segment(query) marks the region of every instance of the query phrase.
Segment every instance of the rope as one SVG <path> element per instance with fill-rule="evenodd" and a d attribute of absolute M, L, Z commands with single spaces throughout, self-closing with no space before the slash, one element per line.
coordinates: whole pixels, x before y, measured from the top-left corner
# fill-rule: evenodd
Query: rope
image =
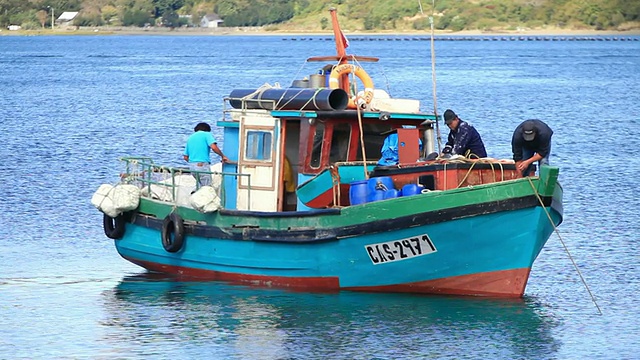
<path fill-rule="evenodd" d="M 385 71 L 383 67 L 380 67 L 382 75 L 385 80 L 385 84 L 387 93 L 391 96 L 390 83 Z"/>
<path fill-rule="evenodd" d="M 569 250 L 561 236 L 558 230 L 543 202 L 540 196 L 531 179 L 531 177 L 527 177 L 536 197 L 541 205 L 545 213 L 560 241 L 580 278 L 584 286 L 588 292 L 592 300 L 598 311 L 599 315 L 602 315 L 602 312 L 594 296 L 581 273 Z"/>
<path fill-rule="evenodd" d="M 360 106 L 356 106 L 356 110 L 357 114 L 360 133 L 360 137 L 361 149 L 363 157 L 363 167 L 364 175 L 365 179 L 369 179 L 368 175 L 366 162 L 367 160 L 364 142 L 364 131 L 363 126 Z M 351 84 L 355 84 L 355 90 L 356 98 L 353 103 L 358 103 L 357 88 L 357 84 L 354 80 Z M 353 76 L 354 72 L 352 70 L 351 75 Z M 351 65 L 354 66 L 356 65 Z"/>
<path fill-rule="evenodd" d="M 339 175 L 338 168 L 337 166 L 330 166 L 329 171 L 332 181 L 332 185 L 333 199 L 334 207 L 340 206 L 339 201 L 341 196 L 340 189 L 340 179 Z"/>
<path fill-rule="evenodd" d="M 471 165 L 463 178 L 457 186 L 459 189 L 466 180 L 470 173 L 471 173 L 477 162 L 473 162 L 472 165 Z"/>
<path fill-rule="evenodd" d="M 280 84 L 276 83 L 272 86 L 266 82 L 253 92 L 242 97 L 241 100 L 249 100 L 262 101 L 261 97 L 264 91 L 271 89 L 281 89 Z M 282 104 L 281 103 L 285 94 L 284 91 L 280 98 L 274 103 L 274 110 L 281 109 L 285 107 L 307 88 L 302 88 L 286 102 Z M 314 95 L 301 106 L 301 109 L 305 108 L 307 105 L 313 101 L 315 105 L 316 95 L 323 89 L 320 88 L 315 91 Z"/>
<path fill-rule="evenodd" d="M 448 161 L 444 162 L 443 173 L 444 171 L 444 189 L 442 190 L 447 190 L 447 169 L 446 169 Z"/>
<path fill-rule="evenodd" d="M 364 175 L 365 179 L 369 179 L 367 170 L 367 166 L 366 164 L 367 160 L 364 142 L 364 131 L 362 122 L 361 111 L 359 106 L 356 106 L 357 113 L 360 132 L 360 135 L 361 149 L 363 157 L 363 167 Z"/>
<path fill-rule="evenodd" d="M 493 163 L 494 162 L 489 162 L 492 172 L 493 177 L 493 181 L 494 183 L 497 182 L 495 171 L 495 169 Z M 483 181 L 484 183 L 484 178 Z"/>
<path fill-rule="evenodd" d="M 456 188 L 460 188 L 466 180 L 470 174 L 477 163 L 486 163 L 490 165 L 492 170 L 493 178 L 493 182 L 498 182 L 495 172 L 494 163 L 498 163 L 501 172 L 500 181 L 504 181 L 505 177 L 503 164 L 499 162 L 492 158 L 480 158 L 476 155 L 467 151 L 465 158 L 461 156 L 454 159 L 449 159 L 437 158 L 438 161 L 444 165 L 444 189 L 442 190 L 447 190 L 447 176 L 446 167 L 448 163 L 472 163 L 471 167 L 470 167 L 465 175 Z"/>
<path fill-rule="evenodd" d="M 256 95 L 260 95 L 265 91 L 269 89 L 275 88 L 279 88 L 279 84 L 276 83 L 276 86 L 271 86 L 270 84 L 266 83 L 259 87 L 253 92 L 242 97 L 241 100 L 251 100 Z"/>
<path fill-rule="evenodd" d="M 305 89 L 300 89 L 298 93 L 291 97 L 290 100 L 280 106 L 280 102 L 281 102 L 284 95 L 284 92 L 281 96 L 280 99 L 276 102 L 275 107 L 277 109 L 282 109 L 286 106 L 298 96 Z M 316 96 L 322 89 L 323 88 L 319 88 L 315 90 L 314 95 L 301 106 L 300 109 L 304 109 L 311 101 L 313 101 L 315 105 Z"/>
<path fill-rule="evenodd" d="M 308 61 L 305 60 L 302 64 L 300 68 L 298 70 L 293 77 L 294 78 L 290 81 L 292 82 L 298 78 L 298 76 L 306 65 L 307 65 Z"/>

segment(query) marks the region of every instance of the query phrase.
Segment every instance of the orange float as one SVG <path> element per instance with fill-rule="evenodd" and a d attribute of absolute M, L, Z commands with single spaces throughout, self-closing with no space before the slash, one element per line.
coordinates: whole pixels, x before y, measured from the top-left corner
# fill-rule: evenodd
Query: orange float
<path fill-rule="evenodd" d="M 339 80 L 342 75 L 352 73 L 358 77 L 362 82 L 364 86 L 364 95 L 360 97 L 355 96 L 349 99 L 349 102 L 347 108 L 354 109 L 359 106 L 362 110 L 370 103 L 374 95 L 374 85 L 372 80 L 363 68 L 350 64 L 341 64 L 334 67 L 331 72 L 329 80 L 329 89 L 336 89 L 340 87 Z"/>

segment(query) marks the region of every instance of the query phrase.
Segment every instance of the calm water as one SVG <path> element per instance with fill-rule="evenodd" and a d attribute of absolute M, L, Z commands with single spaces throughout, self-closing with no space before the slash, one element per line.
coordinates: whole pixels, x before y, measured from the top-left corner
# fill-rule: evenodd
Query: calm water
<path fill-rule="evenodd" d="M 267 82 L 284 84 L 316 72 L 323 63 L 303 63 L 307 57 L 334 54 L 333 42 L 318 39 L 293 41 L 290 37 L 117 37 L 0 37 L 0 167 L 0 215 L 0 359 L 41 358 L 301 359 L 306 358 L 385 359 L 413 358 L 526 359 L 640 359 L 640 305 L 639 205 L 640 91 L 640 41 L 460 41 L 436 43 L 439 113 L 450 107 L 480 130 L 491 157 L 510 158 L 510 135 L 518 123 L 528 118 L 542 118 L 554 129 L 552 163 L 560 166 L 565 195 L 565 221 L 536 260 L 524 300 L 515 301 L 378 294 L 301 294 L 245 288 L 212 283 L 178 283 L 146 276 L 141 269 L 121 259 L 102 231 L 101 214 L 91 207 L 90 197 L 100 184 L 117 181 L 118 157 L 128 155 L 151 156 L 163 163 L 180 164 L 182 145 L 197 121 L 214 122 L 221 117 L 222 98 L 235 88 L 256 88 Z M 363 64 L 378 86 L 386 89 L 395 97 L 418 97 L 427 112 L 433 108 L 428 41 L 351 41 L 350 52 L 381 57 L 379 64 Z M 600 315 L 561 244 L 563 239 L 602 310 Z"/>

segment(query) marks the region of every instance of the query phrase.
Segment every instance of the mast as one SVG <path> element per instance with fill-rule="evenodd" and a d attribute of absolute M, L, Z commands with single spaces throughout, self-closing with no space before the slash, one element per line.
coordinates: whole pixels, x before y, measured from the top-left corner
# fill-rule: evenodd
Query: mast
<path fill-rule="evenodd" d="M 332 22 L 332 27 L 334 32 L 334 36 L 336 47 L 336 52 L 338 59 L 340 65 L 348 63 L 348 58 L 346 54 L 347 41 L 340 27 L 337 16 L 337 9 L 332 6 L 329 10 L 331 16 Z M 349 78 L 348 74 L 343 74 L 340 79 L 340 88 L 349 94 L 350 90 Z"/>

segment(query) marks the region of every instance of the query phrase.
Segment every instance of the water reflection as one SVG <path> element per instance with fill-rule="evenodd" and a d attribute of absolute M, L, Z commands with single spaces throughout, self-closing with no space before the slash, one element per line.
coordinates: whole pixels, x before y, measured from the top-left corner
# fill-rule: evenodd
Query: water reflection
<path fill-rule="evenodd" d="M 361 358 L 436 357 L 538 359 L 553 358 L 561 343 L 552 336 L 552 330 L 560 323 L 533 299 L 504 300 L 342 292 L 334 294 L 313 294 L 249 288 L 210 282 L 180 282 L 144 274 L 125 278 L 113 289 L 103 294 L 106 313 L 107 337 L 127 353 L 135 353 L 139 344 L 155 345 L 166 354 L 175 353 L 185 357 L 185 342 L 195 355 L 205 352 L 216 357 L 282 359 L 322 355 L 326 358 Z"/>

